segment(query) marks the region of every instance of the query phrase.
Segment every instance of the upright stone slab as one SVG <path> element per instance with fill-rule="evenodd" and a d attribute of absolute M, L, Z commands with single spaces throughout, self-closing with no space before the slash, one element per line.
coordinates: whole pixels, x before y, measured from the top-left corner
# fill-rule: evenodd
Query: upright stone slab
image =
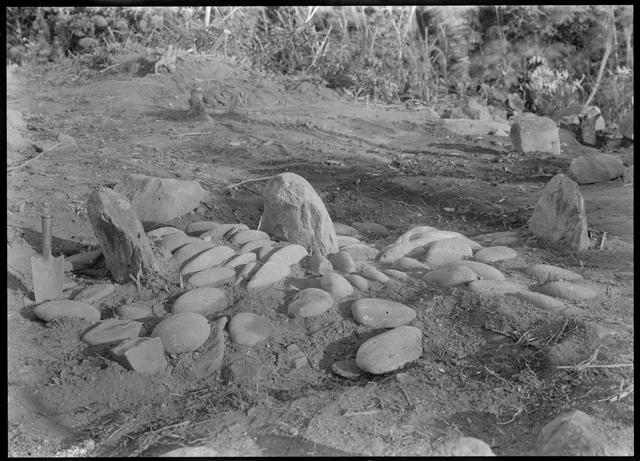
<path fill-rule="evenodd" d="M 540 117 L 530 113 L 526 113 L 517 117 L 511 127 L 509 135 L 515 149 L 523 153 L 539 151 L 549 153 L 553 155 L 560 155 L 560 148 L 559 131 L 554 121 L 545 117 Z"/>
<path fill-rule="evenodd" d="M 131 202 L 132 207 L 142 223 L 156 223 L 170 221 L 187 213 L 196 208 L 202 200 L 206 200 L 210 195 L 197 181 L 185 181 L 168 178 L 153 177 L 140 174 L 129 174 L 124 177 L 122 181 L 115 186 L 114 190 L 126 196 Z"/>
<path fill-rule="evenodd" d="M 273 177 L 267 184 L 263 193 L 264 209 L 259 229 L 269 234 L 274 238 L 298 244 L 311 249 L 311 253 L 328 254 L 338 252 L 337 238 L 332 221 L 322 201 L 311 185 L 302 177 L 293 173 L 283 173 Z"/>
<path fill-rule="evenodd" d="M 107 268 L 117 282 L 124 283 L 131 281 L 130 276 L 136 278 L 139 272 L 143 275 L 157 272 L 158 268 L 148 239 L 140 222 L 126 197 L 108 188 L 101 187 L 92 190 L 89 196 L 87 204 L 88 216 L 105 259 L 105 263 Z"/>
<path fill-rule="evenodd" d="M 558 174 L 552 178 L 546 186 L 539 200 L 534 209 L 533 215 L 529 222 L 529 229 L 537 238 L 555 243 L 564 243 L 576 251 L 580 251 L 589 247 L 590 242 L 587 231 L 587 224 L 584 200 L 576 183 L 562 174 Z"/>

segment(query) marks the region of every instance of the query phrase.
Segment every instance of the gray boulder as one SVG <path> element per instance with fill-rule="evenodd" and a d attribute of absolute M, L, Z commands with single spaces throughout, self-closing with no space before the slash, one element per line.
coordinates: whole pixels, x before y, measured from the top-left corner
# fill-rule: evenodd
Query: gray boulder
<path fill-rule="evenodd" d="M 339 251 L 337 238 L 332 221 L 323 202 L 310 184 L 302 177 L 293 173 L 282 173 L 271 178 L 267 184 L 263 193 L 264 209 L 259 230 L 266 232 L 274 239 L 279 239 L 311 249 L 311 253 L 316 253 L 324 255 Z"/>
<path fill-rule="evenodd" d="M 553 243 L 564 243 L 576 251 L 580 251 L 589 247 L 590 243 L 587 231 L 587 224 L 584 200 L 576 183 L 562 174 L 558 174 L 549 181 L 534 209 L 533 215 L 529 222 L 529 228 L 532 234 L 539 239 L 549 241 Z"/>
<path fill-rule="evenodd" d="M 571 163 L 567 175 L 573 180 L 579 184 L 589 184 L 608 181 L 619 177 L 624 174 L 624 165 L 616 156 L 600 153 L 592 155 L 586 155 L 576 158 Z"/>
<path fill-rule="evenodd" d="M 130 200 L 133 209 L 142 223 L 160 223 L 170 221 L 183 215 L 193 210 L 203 201 L 209 199 L 209 194 L 197 181 L 185 181 L 168 178 L 153 177 L 140 174 L 130 174 L 125 176 L 121 182 L 114 187 L 115 191 L 124 195 Z"/>
<path fill-rule="evenodd" d="M 545 117 L 540 117 L 530 113 L 525 113 L 515 118 L 509 134 L 510 138 L 515 149 L 523 153 L 539 151 L 556 155 L 560 155 L 560 146 L 559 131 L 554 121 Z"/>

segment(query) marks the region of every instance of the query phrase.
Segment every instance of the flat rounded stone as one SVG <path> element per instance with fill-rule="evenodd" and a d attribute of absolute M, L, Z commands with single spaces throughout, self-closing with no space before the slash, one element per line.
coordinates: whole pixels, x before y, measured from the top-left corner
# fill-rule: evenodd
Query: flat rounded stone
<path fill-rule="evenodd" d="M 310 255 L 304 259 L 304 263 L 308 271 L 315 274 L 323 274 L 328 273 L 333 271 L 333 267 L 331 263 L 326 256 L 319 254 Z"/>
<path fill-rule="evenodd" d="M 566 308 L 566 305 L 555 297 L 550 296 L 540 293 L 534 292 L 527 290 L 523 290 L 513 293 L 509 293 L 510 295 L 518 298 L 528 302 L 539 308 L 543 309 L 554 310 L 560 310 Z"/>
<path fill-rule="evenodd" d="M 235 343 L 241 345 L 252 346 L 265 340 L 276 332 L 275 327 L 264 317 L 251 313 L 243 312 L 235 315 L 231 320 L 229 324 L 229 331 L 230 339 Z"/>
<path fill-rule="evenodd" d="M 358 367 L 364 371 L 373 374 L 384 374 L 398 369 L 405 365 L 418 359 L 422 354 L 422 333 L 420 329 L 410 326 L 401 326 L 375 336 L 364 342 L 358 349 L 355 360 Z"/>
<path fill-rule="evenodd" d="M 235 251 L 231 248 L 227 246 L 217 246 L 205 250 L 188 260 L 183 264 L 180 270 L 182 275 L 190 274 L 196 272 L 215 267 L 224 263 L 235 255 Z"/>
<path fill-rule="evenodd" d="M 359 231 L 353 227 L 342 223 L 337 222 L 333 222 L 334 232 L 339 236 L 350 236 L 358 238 L 360 235 Z"/>
<path fill-rule="evenodd" d="M 205 232 L 216 228 L 220 226 L 221 224 L 217 222 L 213 221 L 196 221 L 191 223 L 186 227 L 185 232 L 188 235 L 194 236 L 198 237 Z"/>
<path fill-rule="evenodd" d="M 34 314 L 43 321 L 48 322 L 56 319 L 67 318 L 72 318 L 83 319 L 91 321 L 100 321 L 100 313 L 96 308 L 89 304 L 81 301 L 69 300 L 55 300 L 53 301 L 46 301 L 34 307 Z"/>
<path fill-rule="evenodd" d="M 232 269 L 241 266 L 245 265 L 251 262 L 256 261 L 257 255 L 251 252 L 240 254 L 230 259 L 225 263 L 224 263 L 223 267 Z"/>
<path fill-rule="evenodd" d="M 344 360 L 338 361 L 332 363 L 331 368 L 333 372 L 340 376 L 348 379 L 355 380 L 362 376 L 363 372 L 357 365 L 355 359 L 348 359 Z"/>
<path fill-rule="evenodd" d="M 328 259 L 332 265 L 334 270 L 345 273 L 355 272 L 356 266 L 350 254 L 341 250 L 340 252 L 327 255 Z"/>
<path fill-rule="evenodd" d="M 427 248 L 424 263 L 431 268 L 438 268 L 457 261 L 472 257 L 473 253 L 471 248 L 465 240 L 454 238 L 452 239 L 448 239 L 436 241 L 430 244 Z"/>
<path fill-rule="evenodd" d="M 567 281 L 575 281 L 583 279 L 582 275 L 575 272 L 552 265 L 542 264 L 532 264 L 524 269 L 524 272 L 541 282 L 547 282 L 564 280 Z"/>
<path fill-rule="evenodd" d="M 268 234 L 262 231 L 250 229 L 247 229 L 236 232 L 230 239 L 230 242 L 235 245 L 242 245 L 250 241 L 257 240 L 269 240 L 270 238 Z"/>
<path fill-rule="evenodd" d="M 365 291 L 369 289 L 369 284 L 368 280 L 361 276 L 353 273 L 349 273 L 344 276 L 346 280 L 348 280 L 351 285 L 357 289 L 361 291 Z"/>
<path fill-rule="evenodd" d="M 471 292 L 481 296 L 492 297 L 504 295 L 508 293 L 516 293 L 523 290 L 523 287 L 516 283 L 504 280 L 503 281 L 495 280 L 477 280 L 469 283 L 468 287 Z"/>
<path fill-rule="evenodd" d="M 246 279 L 250 278 L 255 272 L 259 268 L 259 264 L 257 261 L 253 261 L 246 264 L 236 276 L 236 281 L 233 285 L 237 285 Z"/>
<path fill-rule="evenodd" d="M 321 288 L 326 291 L 329 292 L 336 301 L 340 301 L 354 294 L 354 288 L 344 277 L 336 273 L 329 273 L 322 276 L 320 283 Z"/>
<path fill-rule="evenodd" d="M 187 261 L 205 251 L 218 246 L 213 243 L 197 239 L 193 242 L 185 245 L 179 248 L 174 252 L 173 256 L 174 260 L 178 266 L 183 266 Z"/>
<path fill-rule="evenodd" d="M 588 286 L 580 284 L 576 284 L 564 281 L 554 281 L 556 282 L 551 282 L 539 288 L 538 291 L 544 294 L 557 297 L 564 299 L 577 301 L 589 299 L 596 297 L 600 294 L 598 290 Z"/>
<path fill-rule="evenodd" d="M 252 252 L 257 254 L 260 249 L 264 247 L 268 247 L 269 249 L 273 248 L 274 242 L 268 239 L 259 239 L 257 240 L 253 240 L 248 242 L 241 246 L 239 253 L 242 254 Z"/>
<path fill-rule="evenodd" d="M 170 234 L 175 233 L 183 235 L 187 235 L 183 231 L 174 227 L 170 227 L 166 226 L 167 227 L 162 227 L 146 232 L 147 237 L 152 243 L 159 240 Z"/>
<path fill-rule="evenodd" d="M 392 328 L 407 324 L 413 320 L 417 314 L 415 310 L 403 304 L 388 300 L 375 298 L 362 298 L 351 304 L 351 311 L 354 318 L 358 323 L 375 328 Z"/>
<path fill-rule="evenodd" d="M 204 344 L 208 338 L 210 333 L 210 325 L 207 319 L 200 314 L 192 312 L 184 312 L 171 315 L 157 324 L 150 335 L 152 337 L 160 337 L 164 346 L 166 352 L 170 354 L 194 351 Z"/>
<path fill-rule="evenodd" d="M 121 317 L 127 319 L 134 320 L 146 318 L 151 317 L 154 315 L 152 306 L 149 303 L 139 302 L 137 303 L 132 303 L 119 306 L 116 309 L 116 313 Z"/>
<path fill-rule="evenodd" d="M 459 285 L 477 280 L 478 276 L 473 270 L 467 267 L 455 265 L 455 266 L 442 268 L 431 271 L 425 274 L 424 280 L 428 283 L 444 287 Z"/>
<path fill-rule="evenodd" d="M 206 446 L 186 446 L 182 447 L 176 448 L 168 452 L 159 455 L 159 457 L 173 457 L 192 458 L 196 458 L 223 457 L 224 455 L 220 452 L 213 448 Z"/>
<path fill-rule="evenodd" d="M 474 457 L 495 456 L 495 454 L 487 443 L 479 439 L 471 437 L 459 437 L 440 446 L 436 449 L 434 454 L 437 456 L 458 457 L 456 456 L 469 457 Z"/>
<path fill-rule="evenodd" d="M 358 244 L 362 244 L 362 243 L 358 238 L 351 236 L 338 235 L 337 238 L 339 248 L 340 248 L 351 245 Z"/>
<path fill-rule="evenodd" d="M 236 274 L 234 268 L 222 267 L 216 267 L 196 272 L 189 275 L 186 281 L 186 286 L 190 288 L 207 287 L 221 287 L 235 278 Z"/>
<path fill-rule="evenodd" d="M 378 236 L 385 236 L 389 234 L 389 230 L 384 226 L 380 224 L 376 223 L 368 222 L 353 222 L 350 226 L 363 233 Z"/>
<path fill-rule="evenodd" d="M 114 284 L 95 284 L 84 289 L 77 294 L 73 299 L 78 301 L 82 301 L 89 304 L 92 304 L 99 300 L 104 298 L 108 296 L 114 292 L 116 288 Z"/>
<path fill-rule="evenodd" d="M 379 250 L 368 245 L 364 244 L 353 244 L 339 248 L 350 255 L 354 261 L 374 261 L 379 253 Z"/>
<path fill-rule="evenodd" d="M 502 261 L 512 259 L 517 257 L 517 252 L 509 247 L 503 246 L 493 246 L 491 247 L 483 248 L 475 253 L 474 258 L 476 261 L 484 263 L 489 263 Z"/>
<path fill-rule="evenodd" d="M 455 238 L 466 238 L 461 234 L 456 232 L 436 230 L 413 235 L 409 240 L 397 242 L 387 246 L 380 250 L 376 258 L 380 263 L 392 263 L 400 258 L 408 255 L 415 251 L 425 247 L 436 241 Z"/>
<path fill-rule="evenodd" d="M 480 279 L 491 280 L 505 280 L 505 276 L 497 269 L 487 264 L 475 261 L 470 261 L 464 260 L 451 264 L 451 266 L 463 266 L 468 268 L 472 270 L 477 274 Z"/>
<path fill-rule="evenodd" d="M 403 243 L 420 237 L 425 233 L 433 231 L 437 231 L 438 229 L 431 226 L 416 226 L 407 231 L 401 235 L 397 238 L 396 243 Z"/>
<path fill-rule="evenodd" d="M 397 280 L 403 282 L 407 282 L 411 280 L 411 277 L 407 274 L 405 272 L 393 269 L 382 269 L 383 273 L 389 277 Z"/>
<path fill-rule="evenodd" d="M 522 235 L 518 232 L 514 231 L 501 231 L 495 232 L 482 234 L 474 236 L 473 239 L 479 243 L 491 246 L 507 246 L 516 244 L 523 239 Z"/>
<path fill-rule="evenodd" d="M 430 267 L 414 258 L 404 256 L 396 260 L 392 263 L 392 267 L 397 270 L 404 271 L 424 271 L 431 270 Z"/>
<path fill-rule="evenodd" d="M 357 269 L 358 274 L 370 280 L 382 283 L 386 283 L 390 278 L 385 274 L 379 270 L 367 263 L 361 263 Z"/>
<path fill-rule="evenodd" d="M 172 313 L 193 312 L 201 314 L 205 316 L 225 309 L 229 304 L 229 299 L 225 291 L 219 288 L 206 286 L 192 289 L 179 296 L 174 302 L 172 308 Z"/>
<path fill-rule="evenodd" d="M 262 264 L 253 275 L 247 284 L 247 289 L 249 290 L 266 288 L 282 280 L 291 274 L 291 270 L 289 265 L 278 262 L 267 262 Z"/>
<path fill-rule="evenodd" d="M 290 244 L 276 250 L 268 256 L 267 262 L 276 262 L 290 266 L 299 263 L 304 257 L 308 255 L 308 252 L 306 248 L 300 245 L 296 244 Z"/>
<path fill-rule="evenodd" d="M 113 343 L 127 339 L 131 339 L 136 338 L 145 334 L 143 323 L 132 320 L 108 319 L 100 322 L 90 330 L 83 335 L 81 339 L 85 342 L 91 345 L 108 344 Z"/>
<path fill-rule="evenodd" d="M 188 236 L 181 231 L 179 232 L 169 233 L 156 242 L 157 246 L 158 246 L 172 252 L 184 245 L 188 243 L 196 242 L 198 239 L 194 237 Z"/>
<path fill-rule="evenodd" d="M 206 231 L 198 236 L 202 239 L 218 240 L 228 235 L 230 235 L 241 230 L 245 230 L 249 229 L 247 225 L 240 223 L 226 223 L 224 224 L 220 224 Z"/>
<path fill-rule="evenodd" d="M 288 315 L 292 317 L 311 317 L 319 315 L 327 311 L 333 306 L 334 302 L 333 298 L 330 293 L 324 290 L 316 288 L 307 288 L 298 292 L 291 301 L 288 306 Z"/>

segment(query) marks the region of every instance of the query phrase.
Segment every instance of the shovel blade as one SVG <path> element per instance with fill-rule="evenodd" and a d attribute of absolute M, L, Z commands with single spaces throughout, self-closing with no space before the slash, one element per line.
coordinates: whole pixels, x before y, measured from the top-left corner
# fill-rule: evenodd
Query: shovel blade
<path fill-rule="evenodd" d="M 41 256 L 32 256 L 31 260 L 34 290 L 35 298 L 38 303 L 49 300 L 61 299 L 63 290 L 64 280 L 64 257 L 50 257 L 46 259 Z"/>

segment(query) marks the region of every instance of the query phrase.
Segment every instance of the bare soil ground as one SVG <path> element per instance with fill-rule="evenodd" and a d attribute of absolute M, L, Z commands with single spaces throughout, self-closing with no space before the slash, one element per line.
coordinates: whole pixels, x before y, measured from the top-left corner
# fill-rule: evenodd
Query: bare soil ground
<path fill-rule="evenodd" d="M 608 232 L 604 247 L 576 254 L 561 248 L 545 248 L 529 238 L 514 246 L 520 257 L 499 269 L 517 278 L 516 267 L 535 262 L 554 264 L 579 272 L 602 291 L 602 297 L 576 304 L 587 311 L 588 317 L 572 317 L 539 310 L 514 298 L 480 299 L 460 290 L 438 290 L 423 284 L 373 286 L 370 294 L 402 302 L 419 311 L 415 324 L 424 331 L 424 356 L 399 373 L 348 381 L 331 373 L 330 363 L 354 355 L 359 345 L 374 333 L 352 322 L 347 305 L 312 319 L 289 319 L 286 314 L 287 290 L 275 289 L 241 296 L 223 315 L 244 311 L 260 313 L 277 325 L 280 332 L 264 344 L 247 350 L 227 343 L 223 373 L 191 384 L 180 377 L 190 354 L 172 358 L 169 373 L 148 378 L 126 370 L 78 338 L 91 325 L 81 321 L 42 323 L 35 319 L 24 297 L 32 291 L 30 256 L 40 249 L 40 214 L 46 202 L 55 216 L 53 253 L 69 255 L 95 247 L 97 243 L 86 215 L 86 197 L 92 186 L 116 184 L 127 172 L 200 181 L 212 194 L 211 201 L 171 224 L 181 228 L 196 220 L 244 223 L 255 229 L 262 213 L 262 181 L 228 188 L 239 181 L 290 171 L 304 176 L 318 192 L 335 222 L 378 222 L 392 230 L 389 240 L 417 224 L 458 231 L 472 237 L 482 233 L 524 228 L 543 187 L 554 174 L 565 171 L 573 157 L 596 150 L 582 146 L 568 133 L 562 132 L 562 157 L 516 154 L 507 137 L 459 137 L 441 129 L 426 109 L 356 103 L 311 83 L 264 78 L 215 60 L 186 58 L 177 72 L 135 77 L 117 73 L 84 83 L 72 83 L 59 69 L 27 66 L 8 72 L 8 108 L 23 112 L 31 139 L 44 150 L 56 146 L 59 132 L 73 136 L 79 148 L 55 147 L 28 166 L 7 174 L 8 311 L 8 455 L 13 456 L 51 456 L 90 438 L 96 443 L 87 456 L 156 455 L 180 446 L 208 445 L 224 455 L 428 455 L 438 443 L 457 435 L 480 437 L 499 455 L 531 455 L 540 428 L 563 411 L 578 408 L 604 422 L 612 438 L 633 445 L 634 392 L 615 398 L 623 390 L 633 389 L 633 367 L 557 369 L 558 365 L 578 365 L 600 349 L 594 364 L 633 364 L 633 187 L 623 187 L 620 180 L 582 188 L 594 237 Z M 114 317 L 114 308 L 129 300 L 145 300 L 162 310 L 170 295 L 125 284 L 101 302 L 102 318 Z M 211 115 L 210 120 L 193 120 L 187 114 L 190 89 L 196 83 L 203 88 Z M 310 366 L 291 370 L 281 360 L 287 345 L 296 343 L 309 359 Z M 80 287 L 110 279 L 101 269 L 65 277 Z M 633 147 L 612 152 L 633 165 Z M 11 160 L 22 162 L 36 151 Z"/>

